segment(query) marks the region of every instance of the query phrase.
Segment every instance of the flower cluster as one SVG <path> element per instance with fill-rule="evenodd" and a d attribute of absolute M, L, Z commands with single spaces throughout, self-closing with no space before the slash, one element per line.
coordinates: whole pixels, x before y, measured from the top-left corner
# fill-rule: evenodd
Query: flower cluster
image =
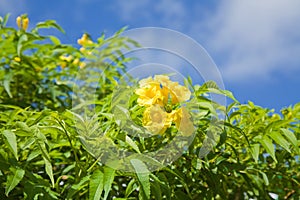
<path fill-rule="evenodd" d="M 193 124 L 191 120 L 191 116 L 188 112 L 185 107 L 178 107 L 179 104 L 186 101 L 190 99 L 191 93 L 188 88 L 181 85 L 177 82 L 171 81 L 168 76 L 162 75 L 156 75 L 156 76 L 143 79 L 139 82 L 139 88 L 135 92 L 138 96 L 137 103 L 141 106 L 147 107 L 144 112 L 142 123 L 144 127 L 145 127 L 154 134 L 162 134 L 174 123 L 179 131 L 186 136 L 190 136 L 194 132 L 194 128 Z"/>
<path fill-rule="evenodd" d="M 80 52 L 84 54 L 90 55 L 91 53 L 90 47 L 93 47 L 94 43 L 87 34 L 83 34 L 81 38 L 77 40 L 77 43 L 83 47 L 80 48 Z"/>
<path fill-rule="evenodd" d="M 16 21 L 18 28 L 23 30 L 26 31 L 28 27 L 29 23 L 29 20 L 27 16 L 18 16 L 16 19 Z"/>
<path fill-rule="evenodd" d="M 61 60 L 59 64 L 63 69 L 69 65 L 70 64 L 74 64 L 72 65 L 79 66 L 80 68 L 84 68 L 86 64 L 84 62 L 80 62 L 80 59 L 79 58 L 75 58 L 71 55 L 62 55 L 58 58 Z"/>

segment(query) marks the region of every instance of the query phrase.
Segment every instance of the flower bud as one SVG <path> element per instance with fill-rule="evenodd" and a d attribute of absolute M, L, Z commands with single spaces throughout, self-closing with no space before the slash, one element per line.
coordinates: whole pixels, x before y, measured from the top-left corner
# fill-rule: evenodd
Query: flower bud
<path fill-rule="evenodd" d="M 21 29 L 21 23 L 22 19 L 19 15 L 16 19 L 16 23 L 19 29 Z"/>
<path fill-rule="evenodd" d="M 22 29 L 26 31 L 28 27 L 29 23 L 29 20 L 30 19 L 26 18 L 22 20 Z"/>

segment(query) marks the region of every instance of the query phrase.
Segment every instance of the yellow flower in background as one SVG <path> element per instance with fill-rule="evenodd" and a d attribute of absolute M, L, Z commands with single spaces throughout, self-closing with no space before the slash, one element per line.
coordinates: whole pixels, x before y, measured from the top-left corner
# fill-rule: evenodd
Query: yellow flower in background
<path fill-rule="evenodd" d="M 22 19 L 19 15 L 16 19 L 16 23 L 19 29 L 21 29 L 22 28 L 21 23 L 22 23 Z"/>
<path fill-rule="evenodd" d="M 171 126 L 172 122 L 168 116 L 168 115 L 163 109 L 163 108 L 158 105 L 154 105 L 154 106 L 147 107 L 144 113 L 143 120 L 143 124 L 145 128 L 146 128 L 154 134 L 161 134 L 165 132 L 167 128 L 168 128 Z"/>
<path fill-rule="evenodd" d="M 65 56 L 67 55 L 61 55 L 59 58 L 59 59 L 67 62 L 71 62 L 73 58 L 73 56 L 71 55 Z"/>
<path fill-rule="evenodd" d="M 28 18 L 24 18 L 23 21 L 23 25 L 22 26 L 23 30 L 25 30 L 26 31 L 28 27 L 29 23 L 29 19 Z"/>
<path fill-rule="evenodd" d="M 27 17 L 23 15 L 24 16 L 18 16 L 16 19 L 16 23 L 19 29 L 22 29 L 26 31 L 28 27 L 29 23 L 29 21 L 28 17 Z"/>
<path fill-rule="evenodd" d="M 21 58 L 19 57 L 14 57 L 14 61 L 19 62 L 21 61 Z"/>
<path fill-rule="evenodd" d="M 82 46 L 89 45 L 93 44 L 92 40 L 90 40 L 89 36 L 87 34 L 83 34 L 81 38 L 77 40 L 77 43 Z"/>
<path fill-rule="evenodd" d="M 81 69 L 85 67 L 86 65 L 86 63 L 82 62 L 81 63 L 80 61 L 79 66 Z"/>

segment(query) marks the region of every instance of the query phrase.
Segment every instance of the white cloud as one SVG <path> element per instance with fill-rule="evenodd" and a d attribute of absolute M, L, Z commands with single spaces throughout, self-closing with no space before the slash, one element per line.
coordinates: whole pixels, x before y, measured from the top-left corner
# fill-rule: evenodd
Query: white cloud
<path fill-rule="evenodd" d="M 18 12 L 22 11 L 25 7 L 25 5 L 24 1 L 8 0 L 0 0 L 0 15 L 4 15 L 10 13 L 13 15 L 16 14 L 22 14 Z"/>
<path fill-rule="evenodd" d="M 112 8 L 113 10 L 117 12 L 121 19 L 126 22 L 141 22 L 148 25 L 154 24 L 157 26 L 158 24 L 162 26 L 168 26 L 168 27 L 172 26 L 178 29 L 182 28 L 184 25 L 186 14 L 185 6 L 183 1 L 173 0 L 159 0 L 161 1 L 143 0 L 138 1 L 132 0 L 123 1 L 125 0 L 116 0 Z"/>
<path fill-rule="evenodd" d="M 231 0 L 229 1 L 224 1 L 219 6 L 215 13 L 207 18 L 206 21 L 209 32 L 203 39 L 207 40 L 210 47 L 216 55 L 223 57 L 221 63 L 222 65 L 221 70 L 223 75 L 226 80 L 253 80 L 253 78 L 269 78 L 273 72 L 281 72 L 295 69 L 300 63 L 300 47 L 300 35 L 299 28 L 300 14 L 299 10 L 300 6 L 300 1 L 295 0 L 281 1 L 280 0 L 248 1 Z"/>
<path fill-rule="evenodd" d="M 130 23 L 147 26 L 161 26 L 181 31 L 190 35 L 205 45 L 209 52 L 218 64 L 225 80 L 236 81 L 247 81 L 255 79 L 265 79 L 272 78 L 273 73 L 289 72 L 297 69 L 300 64 L 300 24 L 300 1 L 296 0 L 266 0 L 262 1 L 258 0 L 245 1 L 235 0 L 225 0 L 208 8 L 202 2 L 184 3 L 184 1 L 163 0 L 154 2 L 149 0 L 134 1 L 130 0 L 126 1 L 118 0 L 115 8 L 120 16 L 126 23 Z"/>

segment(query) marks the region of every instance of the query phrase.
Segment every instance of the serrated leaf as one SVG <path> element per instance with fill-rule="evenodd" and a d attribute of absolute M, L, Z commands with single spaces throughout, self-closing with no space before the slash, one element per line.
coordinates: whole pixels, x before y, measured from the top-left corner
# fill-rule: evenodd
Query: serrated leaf
<path fill-rule="evenodd" d="M 104 200 L 106 200 L 110 191 L 114 178 L 115 174 L 115 169 L 113 169 L 109 167 L 104 167 L 104 184 L 103 182 L 104 186 Z"/>
<path fill-rule="evenodd" d="M 5 194 L 7 197 L 11 190 L 12 190 L 16 187 L 23 178 L 25 173 L 25 170 L 18 168 L 19 169 L 11 168 L 10 169 L 10 170 L 13 174 L 7 176 L 7 180 L 6 185 Z"/>
<path fill-rule="evenodd" d="M 141 189 L 142 195 L 145 199 L 150 199 L 150 174 L 149 170 L 148 170 L 146 165 L 141 161 L 137 159 L 131 159 L 131 161 L 130 161 L 135 170 L 139 184 Z"/>
<path fill-rule="evenodd" d="M 104 188 L 103 180 L 104 176 L 104 174 L 98 169 L 96 170 L 95 170 L 90 179 L 89 190 L 89 199 L 92 200 L 99 200 L 101 197 L 102 192 Z"/>
<path fill-rule="evenodd" d="M 269 136 L 278 144 L 282 147 L 289 152 L 290 152 L 290 147 L 289 149 L 290 144 L 279 132 L 275 132 L 275 131 L 269 134 Z"/>
<path fill-rule="evenodd" d="M 15 134 L 12 131 L 8 130 L 4 130 L 3 132 L 3 136 L 4 135 L 6 139 L 6 143 L 8 146 L 10 150 L 18 161 L 17 141 Z"/>
<path fill-rule="evenodd" d="M 275 151 L 274 144 L 273 144 L 271 139 L 269 137 L 265 136 L 263 138 L 259 140 L 259 141 L 265 149 L 268 154 L 270 154 L 270 155 L 277 164 L 277 160 L 275 155 Z"/>

